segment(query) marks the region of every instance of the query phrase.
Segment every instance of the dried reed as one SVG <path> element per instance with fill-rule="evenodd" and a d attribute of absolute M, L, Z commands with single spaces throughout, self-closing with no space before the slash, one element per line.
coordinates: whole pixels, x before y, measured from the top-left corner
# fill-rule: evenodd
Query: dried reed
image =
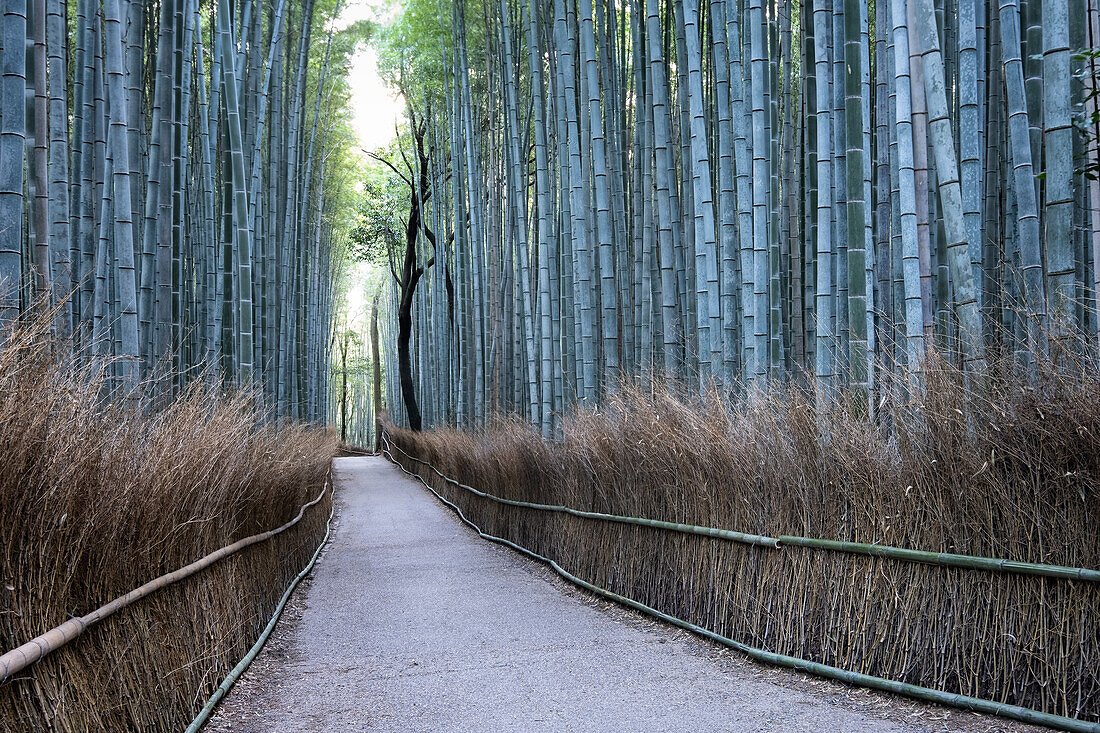
<path fill-rule="evenodd" d="M 47 339 L 44 326 L 31 324 L 12 334 L 0 352 L 0 595 L 0 646 L 7 650 L 77 614 L 86 613 L 118 595 L 234 541 L 282 524 L 319 491 L 337 444 L 332 433 L 295 425 L 278 429 L 261 425 L 247 397 L 221 396 L 198 385 L 154 413 L 128 402 L 104 397 L 107 387 L 91 368 L 81 368 L 62 346 Z M 0 687 L 0 731 L 181 730 L 256 637 L 286 586 L 307 561 L 324 531 L 330 498 L 286 533 L 254 546 L 144 600 L 96 627 Z"/>

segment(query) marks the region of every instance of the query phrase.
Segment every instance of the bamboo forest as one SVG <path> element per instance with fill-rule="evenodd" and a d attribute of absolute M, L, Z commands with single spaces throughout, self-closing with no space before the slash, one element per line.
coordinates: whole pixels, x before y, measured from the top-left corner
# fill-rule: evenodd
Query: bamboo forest
<path fill-rule="evenodd" d="M 1100 732 L 1100 59 L 1100 0 L 0 0 L 0 731 L 565 730 Z"/>
<path fill-rule="evenodd" d="M 389 360 L 393 417 L 409 424 L 481 424 L 495 409 L 520 414 L 550 434 L 558 414 L 612 394 L 621 375 L 660 374 L 750 398 L 782 383 L 814 384 L 826 400 L 847 392 L 871 407 L 897 385 L 916 386 L 931 353 L 979 378 L 1007 357 L 1026 367 L 1039 359 L 1091 360 L 1097 352 L 1096 263 L 1100 248 L 1100 184 L 1097 180 L 1096 4 L 1076 1 L 907 0 L 872 4 L 852 1 L 560 2 L 533 0 L 516 4 L 410 3 L 390 42 L 394 77 L 410 109 L 405 178 L 416 211 L 392 231 Z"/>
<path fill-rule="evenodd" d="M 3 4 L 2 172 L 0 178 L 0 278 L 4 283 L 0 323 L 8 323 L 35 307 L 53 309 L 54 330 L 88 358 L 109 357 L 109 372 L 122 386 L 157 379 L 153 392 L 177 391 L 200 375 L 257 388 L 272 412 L 323 421 L 328 338 L 341 256 L 341 211 L 354 196 L 344 163 L 352 143 L 342 106 L 348 90 L 336 71 L 356 40 L 354 28 L 337 37 L 327 25 L 340 6 L 320 7 L 316 0 L 203 4 L 196 0 L 73 2 L 36 0 Z"/>

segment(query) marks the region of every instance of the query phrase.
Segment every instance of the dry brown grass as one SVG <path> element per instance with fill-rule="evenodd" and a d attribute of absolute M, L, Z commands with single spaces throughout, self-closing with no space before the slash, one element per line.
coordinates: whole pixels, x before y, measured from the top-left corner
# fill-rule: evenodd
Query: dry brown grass
<path fill-rule="evenodd" d="M 5 651 L 64 621 L 234 541 L 281 525 L 319 492 L 337 445 L 332 433 L 303 427 L 257 427 L 257 416 L 246 398 L 222 397 L 197 387 L 153 415 L 104 397 L 104 383 L 47 340 L 43 329 L 32 324 L 13 336 L 0 355 L 0 645 Z M 255 640 L 291 578 L 303 567 L 321 539 L 331 504 L 328 495 L 299 524 L 117 614 L 0 687 L 0 731 L 182 730 L 228 671 Z"/>
<path fill-rule="evenodd" d="M 956 371 L 937 364 L 926 396 L 903 405 L 884 405 L 873 423 L 840 410 L 818 417 L 812 397 L 793 387 L 748 406 L 724 404 L 717 395 L 694 399 L 675 388 L 627 384 L 607 406 L 568 417 L 561 440 L 546 441 L 520 421 L 502 421 L 476 434 L 448 431 L 415 434 L 390 427 L 395 443 L 460 481 L 508 498 L 773 535 L 790 534 L 1100 569 L 1100 381 L 1094 376 L 1065 377 L 1046 370 L 1033 388 L 1002 372 L 987 399 L 973 400 Z M 776 550 L 500 505 L 443 483 L 429 470 L 405 459 L 406 468 L 417 471 L 488 533 L 508 538 L 552 559 L 584 579 L 753 646 L 870 674 L 1091 720 L 1100 718 L 1100 587 L 1094 584 L 930 566 L 795 547 Z"/>

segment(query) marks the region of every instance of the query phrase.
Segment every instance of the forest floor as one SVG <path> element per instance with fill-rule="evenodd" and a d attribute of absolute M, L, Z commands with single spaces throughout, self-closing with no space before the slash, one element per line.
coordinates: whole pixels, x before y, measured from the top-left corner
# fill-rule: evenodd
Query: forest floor
<path fill-rule="evenodd" d="M 1035 731 L 1039 729 L 854 688 L 755 663 L 741 655 L 578 590 L 541 565 L 478 537 L 420 486 L 382 458 L 337 458 L 337 518 L 333 537 L 309 580 L 299 589 L 263 652 L 224 702 L 206 730 L 220 732 L 393 730 L 397 731 L 511 730 L 516 731 L 712 731 L 945 732 Z"/>

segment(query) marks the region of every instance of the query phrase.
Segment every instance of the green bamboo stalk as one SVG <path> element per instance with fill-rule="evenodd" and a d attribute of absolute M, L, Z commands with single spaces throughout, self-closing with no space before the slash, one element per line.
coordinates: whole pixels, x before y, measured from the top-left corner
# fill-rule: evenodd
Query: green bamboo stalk
<path fill-rule="evenodd" d="M 954 301 L 961 331 L 963 357 L 966 365 L 980 380 L 987 370 L 981 316 L 977 302 L 977 286 L 975 282 L 965 224 L 963 220 L 961 187 L 953 134 L 947 104 L 943 62 L 932 0 L 912 0 L 915 5 L 918 32 L 920 37 L 929 115 L 929 129 L 932 136 L 940 198 L 947 242 L 947 253 L 954 292 Z"/>

